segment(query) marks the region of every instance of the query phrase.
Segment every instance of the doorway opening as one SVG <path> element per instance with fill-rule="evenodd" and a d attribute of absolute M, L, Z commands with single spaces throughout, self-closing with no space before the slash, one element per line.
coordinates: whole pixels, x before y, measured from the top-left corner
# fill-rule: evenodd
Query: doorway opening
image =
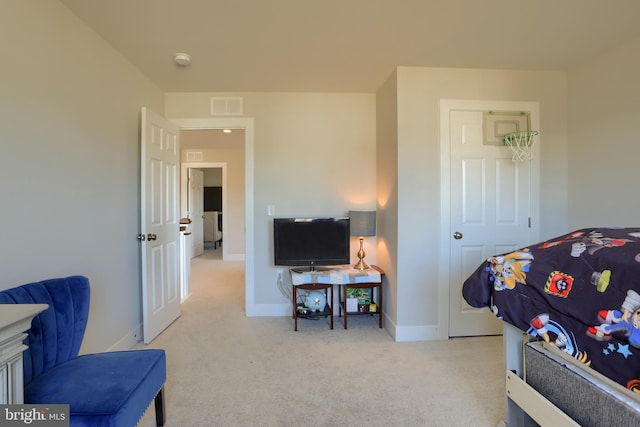
<path fill-rule="evenodd" d="M 241 189 L 243 190 L 239 195 L 241 209 L 234 219 L 231 214 L 225 214 L 227 221 L 223 220 L 223 236 L 226 232 L 223 250 L 227 249 L 227 260 L 244 260 L 245 304 L 245 313 L 248 317 L 256 315 L 253 254 L 254 247 L 253 224 L 253 183 L 254 167 L 253 154 L 254 134 L 252 118 L 241 118 L 230 117 L 226 118 L 176 119 L 169 119 L 181 128 L 181 133 L 194 130 L 205 131 L 212 131 L 216 130 L 220 132 L 224 129 L 238 130 L 242 130 L 244 134 L 240 173 L 243 180 Z M 216 167 L 220 165 L 207 163 L 206 152 L 204 147 L 201 151 L 202 157 L 197 154 L 192 155 L 188 158 L 182 157 L 181 161 L 182 167 Z M 225 210 L 229 211 L 234 204 L 228 196 L 235 193 L 231 185 L 231 166 L 227 160 L 228 178 L 228 190 L 222 192 L 227 194 L 227 201 L 223 202 Z M 235 239 L 231 240 L 233 220 L 241 225 Z M 239 245 L 235 250 L 231 244 L 233 240 Z M 239 168 L 233 168 L 234 173 Z"/>
<path fill-rule="evenodd" d="M 243 232 L 244 222 L 231 220 L 231 226 L 226 225 L 224 220 L 226 215 L 242 218 L 244 211 L 244 185 L 239 181 L 230 183 L 227 177 L 227 163 L 213 162 L 183 162 L 181 166 L 182 185 L 181 200 L 181 217 L 189 219 L 190 258 L 201 256 L 205 249 L 214 250 L 218 259 L 223 260 L 242 260 L 244 248 Z M 223 245 L 222 240 L 226 233 L 228 245 Z M 242 146 L 237 148 L 243 150 Z"/>
<path fill-rule="evenodd" d="M 226 171 L 226 163 L 219 167 L 190 167 L 185 164 L 186 174 L 188 180 L 186 185 L 187 213 L 190 222 L 188 226 L 189 234 L 184 238 L 190 250 L 188 263 L 189 273 L 189 283 L 183 291 L 183 302 L 192 295 L 195 289 L 202 289 L 212 282 L 213 278 L 217 276 L 218 270 L 226 270 L 232 262 L 224 260 L 222 232 L 224 214 L 223 191 L 227 192 Z M 203 269 L 208 273 L 203 276 Z M 235 238 L 231 235 L 230 241 Z"/>
<path fill-rule="evenodd" d="M 191 235 L 192 258 L 202 255 L 206 244 L 216 251 L 221 250 L 223 260 L 239 260 L 244 258 L 244 233 L 245 193 L 244 166 L 245 153 L 244 130 L 238 128 L 225 133 L 220 129 L 183 130 L 181 132 L 181 169 L 182 181 L 181 186 L 183 190 L 181 197 L 182 216 L 190 220 L 189 228 Z M 195 158 L 202 161 L 188 161 Z"/>

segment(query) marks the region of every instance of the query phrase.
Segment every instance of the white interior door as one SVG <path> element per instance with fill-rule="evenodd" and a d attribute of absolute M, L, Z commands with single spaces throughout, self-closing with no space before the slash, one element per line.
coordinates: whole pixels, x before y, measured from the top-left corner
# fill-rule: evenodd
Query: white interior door
<path fill-rule="evenodd" d="M 143 337 L 145 344 L 150 342 L 180 315 L 180 281 L 179 166 L 180 161 L 179 142 L 179 129 L 161 116 L 143 107 L 141 129 L 141 230 L 143 321 Z"/>
<path fill-rule="evenodd" d="M 530 242 L 531 164 L 527 161 L 512 162 L 510 151 L 501 144 L 486 142 L 484 136 L 482 111 L 451 111 L 449 116 L 450 174 L 450 266 L 449 277 L 450 285 L 449 336 L 497 335 L 502 333 L 502 323 L 487 309 L 474 309 L 462 299 L 462 283 L 488 257 L 525 246 Z"/>
<path fill-rule="evenodd" d="M 192 233 L 192 257 L 201 256 L 204 252 L 204 172 L 200 169 L 188 168 L 188 175 L 189 187 L 188 204 L 189 217 L 191 220 L 190 229 Z"/>

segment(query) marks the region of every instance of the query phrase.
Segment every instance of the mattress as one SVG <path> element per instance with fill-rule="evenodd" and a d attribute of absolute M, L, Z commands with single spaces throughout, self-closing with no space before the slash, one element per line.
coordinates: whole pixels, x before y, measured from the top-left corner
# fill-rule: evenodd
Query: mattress
<path fill-rule="evenodd" d="M 614 425 L 618 427 L 635 426 L 640 425 L 640 396 L 622 387 L 616 383 L 571 358 L 561 351 L 540 342 L 525 344 L 524 350 L 525 368 L 525 379 L 527 383 L 557 407 L 582 426 L 597 426 Z"/>

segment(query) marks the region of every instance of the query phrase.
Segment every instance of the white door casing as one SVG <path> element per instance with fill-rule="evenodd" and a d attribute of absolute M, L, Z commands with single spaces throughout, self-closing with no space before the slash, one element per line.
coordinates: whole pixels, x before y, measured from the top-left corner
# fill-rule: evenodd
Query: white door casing
<path fill-rule="evenodd" d="M 448 255 L 448 262 L 443 261 L 448 284 L 448 312 L 449 336 L 493 335 L 502 333 L 502 325 L 488 309 L 473 309 L 462 299 L 462 285 L 465 279 L 485 260 L 490 256 L 525 246 L 538 238 L 539 230 L 538 150 L 534 150 L 534 161 L 515 162 L 511 160 L 512 153 L 507 147 L 483 143 L 483 111 L 491 110 L 506 111 L 528 111 L 531 115 L 532 129 L 538 129 L 538 103 L 527 103 L 521 106 L 510 103 L 471 101 L 451 101 L 441 105 L 442 149 L 447 151 L 446 161 L 447 178 L 443 180 L 443 232 L 441 257 Z"/>
<path fill-rule="evenodd" d="M 180 316 L 181 297 L 180 289 L 179 170 L 180 159 L 179 144 L 179 128 L 159 115 L 143 107 L 141 117 L 141 240 L 142 284 L 143 322 L 143 341 L 148 343 Z"/>
<path fill-rule="evenodd" d="M 191 221 L 189 228 L 192 233 L 191 237 L 192 243 L 192 257 L 196 257 L 202 255 L 204 251 L 204 174 L 202 170 L 193 168 L 189 168 L 188 187 L 188 214 Z"/>

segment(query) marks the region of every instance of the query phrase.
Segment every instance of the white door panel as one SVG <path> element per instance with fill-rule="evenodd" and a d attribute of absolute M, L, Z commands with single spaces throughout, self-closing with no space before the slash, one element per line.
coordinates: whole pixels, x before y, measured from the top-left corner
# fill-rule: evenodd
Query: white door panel
<path fill-rule="evenodd" d="M 143 338 L 145 343 L 149 343 L 180 315 L 180 276 L 179 257 L 180 253 L 179 214 L 179 129 L 160 116 L 143 107 L 142 111 L 141 160 L 141 241 L 143 316 Z"/>
<path fill-rule="evenodd" d="M 492 255 L 521 247 L 529 243 L 530 167 L 529 162 L 512 162 L 510 151 L 503 146 L 483 144 L 483 113 L 479 111 L 450 111 L 450 179 L 451 185 L 450 208 L 450 291 L 449 336 L 462 336 L 501 334 L 502 324 L 488 309 L 477 309 L 470 307 L 462 297 L 462 285 L 465 279 L 485 260 Z M 459 239 L 452 237 L 457 233 Z"/>
<path fill-rule="evenodd" d="M 192 222 L 190 226 L 192 233 L 192 257 L 201 256 L 204 252 L 204 172 L 200 169 L 188 168 L 189 193 L 188 202 L 189 217 Z"/>

